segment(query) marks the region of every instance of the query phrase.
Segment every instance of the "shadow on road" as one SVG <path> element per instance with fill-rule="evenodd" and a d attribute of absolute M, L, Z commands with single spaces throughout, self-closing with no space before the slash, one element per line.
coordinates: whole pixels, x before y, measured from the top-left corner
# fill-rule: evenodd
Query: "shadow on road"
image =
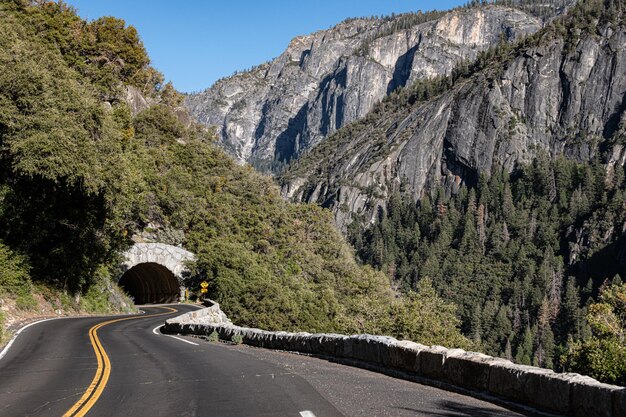
<path fill-rule="evenodd" d="M 444 417 L 482 417 L 523 416 L 527 416 L 528 414 L 499 409 L 487 409 L 483 407 L 479 407 L 468 404 L 463 404 L 451 401 L 440 401 L 438 404 L 438 410 L 423 410 L 405 407 L 398 407 L 398 409 L 406 411 L 413 412 L 417 415 L 428 415 Z"/>

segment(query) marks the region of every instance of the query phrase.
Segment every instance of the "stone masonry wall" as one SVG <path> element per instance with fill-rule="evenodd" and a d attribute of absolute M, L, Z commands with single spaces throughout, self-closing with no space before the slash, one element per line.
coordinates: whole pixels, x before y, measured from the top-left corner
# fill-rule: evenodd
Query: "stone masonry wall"
<path fill-rule="evenodd" d="M 556 373 L 550 370 L 515 364 L 507 360 L 458 349 L 448 349 L 441 346 L 429 346 L 385 336 L 361 335 L 322 334 L 275 332 L 237 326 L 231 323 L 215 302 L 211 307 L 185 314 L 166 321 L 165 331 L 173 333 L 208 335 L 216 330 L 221 340 L 231 340 L 236 335 L 241 335 L 244 343 L 251 346 L 320 355 L 400 371 L 410 376 L 416 376 L 446 383 L 471 391 L 497 397 L 501 399 L 533 407 L 540 410 L 576 417 L 626 417 L 626 388 L 601 383 L 592 378 L 573 373 Z"/>
<path fill-rule="evenodd" d="M 124 272 L 137 265 L 143 263 L 155 263 L 165 267 L 173 273 L 179 280 L 182 284 L 183 275 L 186 270 L 185 261 L 195 259 L 194 254 L 182 248 L 175 246 L 159 243 L 136 243 L 124 254 L 125 260 L 121 266 Z"/>

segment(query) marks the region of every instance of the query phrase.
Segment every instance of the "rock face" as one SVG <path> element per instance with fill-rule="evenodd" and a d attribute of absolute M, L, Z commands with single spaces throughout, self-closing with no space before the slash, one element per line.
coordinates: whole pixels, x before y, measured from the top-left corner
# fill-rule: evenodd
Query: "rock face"
<path fill-rule="evenodd" d="M 125 95 L 124 100 L 130 108 L 132 115 L 135 116 L 139 113 L 149 108 L 157 103 L 157 99 L 144 95 L 137 87 L 129 86 L 125 86 Z"/>
<path fill-rule="evenodd" d="M 416 80 L 449 74 L 460 61 L 474 60 L 478 53 L 503 40 L 514 41 L 537 31 L 542 26 L 539 20 L 519 10 L 495 6 L 454 10 L 447 13 L 411 14 L 382 19 L 350 19 L 330 29 L 293 39 L 284 53 L 272 61 L 246 72 L 221 80 L 204 92 L 186 97 L 186 105 L 192 115 L 203 124 L 217 127 L 222 145 L 240 162 L 247 162 L 262 170 L 277 170 L 343 126 L 366 115 L 381 99 L 395 90 Z"/>
<path fill-rule="evenodd" d="M 599 25 L 597 21 L 581 29 L 565 26 L 568 35 L 561 34 L 558 27 L 549 28 L 476 73 L 459 81 L 449 90 L 428 101 L 413 104 L 406 102 L 379 106 L 367 119 L 342 129 L 295 164 L 282 178 L 284 195 L 298 201 L 317 202 L 333 209 L 339 226 L 345 229 L 353 213 L 362 213 L 371 219 L 391 191 L 401 186 L 418 198 L 433 186 L 442 185 L 452 192 L 462 183 L 473 185 L 481 173 L 490 174 L 494 166 L 512 170 L 517 163 L 529 162 L 540 153 L 564 156 L 583 162 L 602 155 L 609 171 L 624 164 L 626 157 L 623 143 L 626 138 L 626 29 L 623 24 L 607 23 Z"/>

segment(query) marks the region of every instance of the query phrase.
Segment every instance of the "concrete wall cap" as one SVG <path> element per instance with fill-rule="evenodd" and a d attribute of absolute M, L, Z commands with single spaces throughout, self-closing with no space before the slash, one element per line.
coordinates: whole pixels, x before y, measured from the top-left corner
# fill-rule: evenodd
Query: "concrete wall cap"
<path fill-rule="evenodd" d="M 437 352 L 444 353 L 448 351 L 448 349 L 442 346 L 438 345 L 433 345 L 427 348 L 427 350 L 431 352 Z"/>
<path fill-rule="evenodd" d="M 428 347 L 424 345 L 414 342 L 406 340 L 400 340 L 402 341 L 397 341 L 396 340 L 395 345 L 405 349 L 418 351 L 427 349 Z"/>
<path fill-rule="evenodd" d="M 467 355 L 465 354 L 469 353 L 464 350 L 459 348 L 454 348 L 456 349 L 450 349 L 445 352 L 445 356 L 448 357 L 457 357 Z"/>

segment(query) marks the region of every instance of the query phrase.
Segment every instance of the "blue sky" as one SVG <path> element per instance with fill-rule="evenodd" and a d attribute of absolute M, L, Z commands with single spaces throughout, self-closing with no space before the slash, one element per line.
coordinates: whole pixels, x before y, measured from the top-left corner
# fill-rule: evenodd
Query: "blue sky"
<path fill-rule="evenodd" d="M 155 66 L 182 92 L 202 91 L 220 78 L 261 63 L 277 56 L 285 49 L 292 37 L 331 27 L 348 17 L 370 16 L 421 10 L 448 9 L 466 2 L 457 0 L 288 0 L 229 0 L 188 0 L 184 1 L 162 0 L 65 0 L 78 9 L 79 15 L 90 20 L 103 16 L 113 16 L 121 18 L 137 28 Z"/>

